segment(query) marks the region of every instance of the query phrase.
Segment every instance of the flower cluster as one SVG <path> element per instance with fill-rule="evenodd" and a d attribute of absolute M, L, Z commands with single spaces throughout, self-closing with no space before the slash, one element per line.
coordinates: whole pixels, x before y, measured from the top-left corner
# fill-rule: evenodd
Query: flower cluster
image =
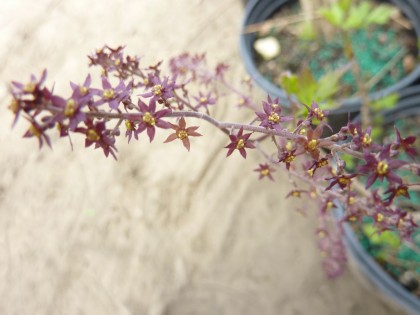
<path fill-rule="evenodd" d="M 259 104 L 253 104 L 249 80 L 243 80 L 245 92 L 227 82 L 225 76 L 228 66 L 220 63 L 212 69 L 208 67 L 205 55 L 192 55 L 185 53 L 170 60 L 168 73 L 163 74 L 162 62 L 146 67 L 141 66 L 140 58 L 125 55 L 123 47 L 113 48 L 106 46 L 89 56 L 90 66 L 98 66 L 102 68 L 101 86 L 93 86 L 90 74 L 81 84 L 70 82 L 71 91 L 68 96 L 57 95 L 46 83 L 46 70 L 38 78 L 32 75 L 27 83 L 12 82 L 10 86 L 11 101 L 10 109 L 15 116 L 14 123 L 22 116 L 30 123 L 24 137 L 37 139 L 41 148 L 44 144 L 51 146 L 50 132 L 58 131 L 59 137 L 68 137 L 72 134 L 78 134 L 85 138 L 85 147 L 100 148 L 106 156 L 117 158 L 117 137 L 124 135 L 128 142 L 146 137 L 152 142 L 157 132 L 167 132 L 167 137 L 164 143 L 175 142 L 190 150 L 192 138 L 202 136 L 197 130 L 199 126 L 192 126 L 188 123 L 187 118 L 201 119 L 213 125 L 227 135 L 225 148 L 227 157 L 235 156 L 234 152 L 238 150 L 238 157 L 247 158 L 248 150 L 258 150 L 264 159 L 254 170 L 260 179 L 275 181 L 275 172 L 277 168 L 285 169 L 295 188 L 288 196 L 296 198 L 311 198 L 318 204 L 320 228 L 317 232 L 319 248 L 324 258 L 324 266 L 329 276 L 334 277 L 340 274 L 346 261 L 341 235 L 343 222 L 358 222 L 367 216 L 372 218 L 379 231 L 390 230 L 398 231 L 402 237 L 408 239 L 416 226 L 411 213 L 401 207 L 398 202 L 401 198 L 410 198 L 410 190 L 419 185 L 418 181 L 410 182 L 397 172 L 403 169 L 418 177 L 420 172 L 420 166 L 415 160 L 418 155 L 413 136 L 403 137 L 396 128 L 394 140 L 387 144 L 380 144 L 373 140 L 371 126 L 364 130 L 360 124 L 350 121 L 336 133 L 326 136 L 324 131 L 332 128 L 328 124 L 328 114 L 316 101 L 309 105 L 300 105 L 307 113 L 302 117 L 283 108 L 278 99 L 269 96 Z M 242 108 L 249 109 L 254 118 L 249 124 L 244 123 L 222 122 L 210 115 L 210 111 L 225 94 L 234 94 Z M 331 213 L 338 205 L 345 206 L 344 220 L 337 220 Z M 349 156 L 360 161 L 358 168 L 346 167 L 346 160 Z M 268 140 L 272 142 L 272 153 L 262 148 L 261 143 Z M 414 160 L 405 161 L 399 159 L 400 153 L 404 153 Z M 385 189 L 378 188 L 377 184 L 383 182 Z M 301 189 L 302 183 L 308 187 Z"/>

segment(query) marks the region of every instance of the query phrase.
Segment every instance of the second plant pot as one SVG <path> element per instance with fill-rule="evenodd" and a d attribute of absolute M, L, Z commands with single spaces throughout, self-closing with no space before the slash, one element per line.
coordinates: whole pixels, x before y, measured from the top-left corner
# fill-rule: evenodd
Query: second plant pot
<path fill-rule="evenodd" d="M 299 1 L 297 0 L 253 0 L 248 2 L 245 11 L 242 27 L 242 33 L 240 39 L 240 50 L 245 67 L 247 71 L 256 83 L 259 86 L 272 97 L 279 97 L 283 105 L 290 106 L 290 101 L 286 92 L 280 87 L 264 76 L 258 69 L 255 59 L 255 54 L 253 45 L 256 38 L 256 33 L 245 33 L 247 26 L 263 22 L 273 17 L 274 14 L 286 6 Z M 420 40 L 420 2 L 417 0 L 391 0 L 382 2 L 388 2 L 398 7 L 411 23 L 416 37 Z M 420 64 L 417 64 L 409 74 L 393 85 L 369 94 L 369 99 L 373 101 L 399 91 L 411 85 L 420 78 Z M 357 97 L 345 99 L 337 99 L 336 103 L 340 106 L 331 112 L 332 116 L 350 113 L 356 113 L 360 110 L 361 100 Z M 420 52 L 417 52 L 417 57 L 420 57 Z"/>

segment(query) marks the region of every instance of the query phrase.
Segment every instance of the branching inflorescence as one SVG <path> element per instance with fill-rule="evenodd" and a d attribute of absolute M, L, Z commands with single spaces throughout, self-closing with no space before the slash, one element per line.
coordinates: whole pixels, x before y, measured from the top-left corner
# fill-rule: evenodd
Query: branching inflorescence
<path fill-rule="evenodd" d="M 201 136 L 197 126 L 189 126 L 188 118 L 192 117 L 206 121 L 227 134 L 227 157 L 237 152 L 245 159 L 248 151 L 255 149 L 261 152 L 264 159 L 254 170 L 260 179 L 267 178 L 274 181 L 273 174 L 278 166 L 284 168 L 289 174 L 294 188 L 287 197 L 307 196 L 318 203 L 320 223 L 317 235 L 327 274 L 331 277 L 341 274 L 346 260 L 342 239 L 342 222 L 356 222 L 367 216 L 373 218 L 378 231 L 397 230 L 403 238 L 408 240 L 416 225 L 410 213 L 400 208 L 395 200 L 402 197 L 409 198 L 408 190 L 420 184 L 416 182 L 409 183 L 398 175 L 397 169 L 406 169 L 418 177 L 420 172 L 420 165 L 413 160 L 419 155 L 414 146 L 415 138 L 411 136 L 404 138 L 396 128 L 394 142 L 382 145 L 371 139 L 371 127 L 363 131 L 361 126 L 350 121 L 338 131 L 328 136 L 324 136 L 326 130 L 331 129 L 327 122 L 328 114 L 314 101 L 310 106 L 302 105 L 308 111 L 304 117 L 297 117 L 296 113 L 287 116 L 276 98 L 269 97 L 259 105 L 254 103 L 249 96 L 252 86 L 248 79 L 243 82 L 244 93 L 226 81 L 225 76 L 228 66 L 220 63 L 213 70 L 208 67 L 205 55 L 183 54 L 169 61 L 169 76 L 162 75 L 161 62 L 148 67 L 140 67 L 140 58 L 124 55 L 123 47 L 113 48 L 106 46 L 89 56 L 90 66 L 98 66 L 102 68 L 101 87 L 92 87 L 91 75 L 87 76 L 83 84 L 70 83 L 72 93 L 67 98 L 57 95 L 45 85 L 46 70 L 39 79 L 32 75 L 28 83 L 12 82 L 10 88 L 12 98 L 10 109 L 15 115 L 15 123 L 21 115 L 30 123 L 24 137 L 37 139 L 41 148 L 44 144 L 52 146 L 49 133 L 58 130 L 59 137 L 69 137 L 73 134 L 80 134 L 85 140 L 85 147 L 101 148 L 106 157 L 110 155 L 117 159 L 116 137 L 126 136 L 128 142 L 139 139 L 144 132 L 152 142 L 158 129 L 167 129 L 168 136 L 165 142 L 177 141 L 190 151 L 191 137 Z M 238 100 L 237 105 L 251 110 L 256 114 L 250 123 L 219 122 L 209 112 L 225 94 L 235 94 Z M 350 156 L 362 162 L 360 167 L 353 169 L 346 167 L 344 156 Z M 339 203 L 345 208 L 345 217 L 340 221 L 330 213 Z M 273 142 L 273 152 L 265 152 L 259 144 L 267 139 Z M 376 181 L 384 181 L 387 187 L 384 191 L 371 188 Z M 405 152 L 412 158 L 412 162 L 399 160 L 399 152 Z M 359 184 L 364 179 L 365 187 Z"/>

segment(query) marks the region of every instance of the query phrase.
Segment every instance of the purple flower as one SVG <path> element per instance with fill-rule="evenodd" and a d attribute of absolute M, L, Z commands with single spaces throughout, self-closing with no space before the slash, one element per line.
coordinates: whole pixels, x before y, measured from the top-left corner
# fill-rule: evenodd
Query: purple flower
<path fill-rule="evenodd" d="M 131 90 L 131 82 L 126 86 L 123 80 L 120 80 L 119 84 L 114 89 L 106 77 L 102 75 L 102 85 L 103 89 L 100 93 L 101 98 L 93 104 L 97 106 L 106 103 L 108 103 L 112 111 L 113 110 L 117 110 L 119 106 L 120 102 L 122 102 L 129 99 Z M 94 90 L 94 93 L 99 93 L 98 90 Z"/>
<path fill-rule="evenodd" d="M 267 102 L 263 101 L 262 103 L 264 112 L 256 112 L 256 114 L 261 121 L 260 126 L 270 129 L 281 130 L 280 123 L 292 120 L 292 117 L 284 116 L 281 115 L 282 110 L 278 103 L 278 97 L 273 100 L 268 95 Z"/>
<path fill-rule="evenodd" d="M 307 115 L 311 118 L 314 117 L 318 119 L 319 120 L 324 120 L 329 113 L 329 111 L 325 111 L 321 110 L 318 104 L 319 103 L 314 102 L 311 104 L 311 108 L 307 107 L 309 111 L 309 115 Z"/>
<path fill-rule="evenodd" d="M 366 183 L 366 188 L 368 188 L 379 178 L 381 182 L 385 177 L 389 183 L 393 183 L 402 184 L 402 180 L 394 171 L 407 163 L 400 160 L 392 160 L 390 157 L 390 152 L 391 146 L 387 144 L 383 149 L 378 155 L 374 155 L 368 151 L 365 152 L 364 157 L 366 164 L 358 167 L 359 172 L 369 174 Z"/>
<path fill-rule="evenodd" d="M 342 189 L 344 189 L 350 186 L 352 179 L 353 178 L 357 176 L 357 174 L 353 174 L 349 175 L 337 175 L 333 177 L 324 179 L 327 180 L 332 180 L 330 184 L 325 190 L 329 190 L 333 188 L 336 184 L 337 185 Z"/>
<path fill-rule="evenodd" d="M 396 136 L 395 149 L 401 149 L 413 158 L 417 156 L 418 154 L 417 150 L 413 146 L 417 138 L 413 136 L 409 136 L 405 138 L 402 138 L 400 133 L 398 129 L 395 127 Z"/>
<path fill-rule="evenodd" d="M 207 108 L 209 105 L 213 105 L 216 103 L 216 99 L 211 97 L 211 92 L 205 94 L 201 92 L 200 91 L 198 97 L 193 97 L 197 102 L 197 104 L 195 108 L 197 109 L 201 107 L 205 107 L 207 110 Z"/>
<path fill-rule="evenodd" d="M 233 135 L 233 134 L 229 136 L 231 142 L 224 148 L 228 148 L 227 156 L 230 156 L 233 152 L 234 150 L 238 150 L 243 157 L 244 158 L 246 158 L 246 148 L 250 148 L 252 149 L 256 147 L 253 144 L 249 139 L 249 137 L 253 134 L 251 133 L 243 134 L 243 128 L 241 128 L 236 135 Z"/>
<path fill-rule="evenodd" d="M 276 171 L 266 163 L 263 164 L 259 164 L 259 166 L 256 170 L 255 168 L 254 171 L 259 173 L 259 180 L 260 180 L 265 177 L 267 177 L 272 181 L 274 181 L 274 178 L 272 177 L 272 173 Z"/>
<path fill-rule="evenodd" d="M 287 151 L 283 151 L 279 156 L 279 162 L 282 162 L 286 164 L 286 169 L 289 170 L 290 170 L 291 163 L 295 160 L 296 154 L 295 156 L 296 150 L 290 150 L 292 151 L 285 150 Z"/>
<path fill-rule="evenodd" d="M 200 70 L 205 64 L 205 54 L 197 55 L 199 54 L 193 56 L 188 53 L 184 53 L 176 57 L 171 58 L 169 63 L 170 69 L 173 75 L 178 76 L 184 77 L 190 74 L 193 80 L 197 79 L 200 75 Z"/>
<path fill-rule="evenodd" d="M 82 85 L 78 85 L 70 81 L 70 85 L 73 91 L 72 97 L 75 98 L 80 99 L 85 98 L 89 99 L 94 95 L 98 95 L 99 93 L 90 89 L 91 82 L 91 78 L 90 74 L 89 74 Z"/>
<path fill-rule="evenodd" d="M 196 126 L 186 127 L 186 123 L 184 118 L 183 116 L 180 120 L 178 125 L 171 124 L 171 128 L 175 130 L 175 132 L 168 136 L 168 138 L 163 142 L 165 143 L 173 141 L 176 139 L 180 139 L 182 142 L 185 148 L 189 151 L 190 149 L 190 145 L 189 136 L 203 136 L 197 132 L 195 131 L 200 127 Z"/>
<path fill-rule="evenodd" d="M 146 129 L 149 137 L 150 143 L 154 139 L 155 133 L 155 128 L 157 127 L 165 129 L 171 128 L 171 124 L 161 119 L 171 111 L 169 109 L 165 109 L 156 111 L 156 101 L 152 99 L 149 100 L 149 105 L 147 105 L 139 99 L 138 104 L 141 114 L 139 123 L 137 129 L 133 132 L 136 134 L 142 133 Z"/>
<path fill-rule="evenodd" d="M 135 139 L 138 140 L 138 134 L 136 131 L 137 128 L 136 127 L 134 121 L 130 120 L 126 119 L 128 120 L 125 120 L 126 132 L 125 134 L 128 139 L 128 143 L 130 142 L 132 137 L 134 136 Z"/>
<path fill-rule="evenodd" d="M 10 110 L 14 113 L 15 117 L 13 123 L 15 125 L 19 117 L 22 110 L 27 113 L 37 108 L 38 105 L 42 104 L 45 100 L 45 93 L 46 89 L 43 85 L 45 81 L 48 72 L 44 69 L 39 80 L 37 80 L 36 76 L 32 74 L 28 83 L 24 84 L 16 81 L 12 81 L 11 86 L 11 93 L 13 97 L 12 101 L 9 107 Z"/>
<path fill-rule="evenodd" d="M 149 98 L 154 101 L 161 100 L 165 101 L 169 99 L 174 96 L 173 92 L 175 88 L 175 78 L 171 80 L 170 81 L 168 77 L 165 77 L 163 81 L 157 76 L 153 76 L 150 78 L 151 84 L 151 91 L 150 91 L 141 95 L 144 97 Z"/>
<path fill-rule="evenodd" d="M 38 140 L 40 150 L 42 147 L 44 142 L 46 142 L 49 147 L 51 148 L 51 143 L 50 139 L 46 133 L 45 132 L 48 127 L 46 126 L 42 126 L 35 121 L 35 120 L 27 118 L 30 122 L 31 123 L 29 128 L 22 137 L 27 138 L 36 137 Z"/>
<path fill-rule="evenodd" d="M 102 148 L 105 155 L 107 158 L 110 154 L 117 160 L 116 154 L 117 150 L 115 146 L 115 138 L 112 130 L 106 129 L 106 123 L 103 121 L 94 122 L 90 120 L 85 121 L 86 127 L 78 127 L 75 131 L 79 133 L 85 134 L 85 147 L 89 147 L 93 145 L 95 149 Z"/>

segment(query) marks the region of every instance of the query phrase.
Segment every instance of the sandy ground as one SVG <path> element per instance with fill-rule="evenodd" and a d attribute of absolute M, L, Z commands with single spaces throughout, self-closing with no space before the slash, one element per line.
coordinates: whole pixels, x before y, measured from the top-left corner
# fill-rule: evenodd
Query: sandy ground
<path fill-rule="evenodd" d="M 151 146 L 144 139 L 130 145 L 119 141 L 119 162 L 104 158 L 99 151 L 84 150 L 82 140 L 76 140 L 73 153 L 67 142 L 54 140 L 54 150 L 38 150 L 36 141 L 23 140 L 24 122 L 11 131 L 12 115 L 6 109 L 8 102 L 6 83 L 12 80 L 27 80 L 31 73 L 39 74 L 44 67 L 49 69 L 49 85 L 54 83 L 57 91 L 68 91 L 68 80 L 81 83 L 87 72 L 87 54 L 106 43 L 112 45 L 126 44 L 128 52 L 144 55 L 146 62 L 158 61 L 184 51 L 207 52 L 211 62 L 223 61 L 231 64 L 230 80 L 239 81 L 245 74 L 239 55 L 238 38 L 243 10 L 240 0 L 136 0 L 85 1 L 69 0 L 0 0 L 0 289 L 0 315 L 77 314 L 187 315 L 192 314 L 330 315 L 363 314 L 402 314 L 390 310 L 372 290 L 366 289 L 349 271 L 337 281 L 328 281 L 321 270 L 319 256 L 313 236 L 316 223 L 292 210 L 292 201 L 283 199 L 289 189 L 286 178 L 278 177 L 275 184 L 256 181 L 252 171 L 260 160 L 256 153 L 245 161 L 237 155 L 227 159 L 222 148 L 226 143 L 225 135 L 202 123 L 200 129 L 206 136 L 194 141 L 189 155 L 181 146 L 161 144 L 166 135 L 160 134 Z M 240 121 L 247 117 L 233 106 L 234 100 L 226 100 L 215 114 L 220 119 Z"/>

